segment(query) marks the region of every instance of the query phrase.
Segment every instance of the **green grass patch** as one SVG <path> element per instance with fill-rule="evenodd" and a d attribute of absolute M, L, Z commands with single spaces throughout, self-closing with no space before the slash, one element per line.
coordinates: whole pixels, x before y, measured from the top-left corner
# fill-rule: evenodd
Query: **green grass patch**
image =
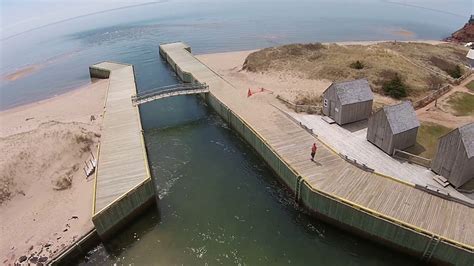
<path fill-rule="evenodd" d="M 474 95 L 468 93 L 462 92 L 455 92 L 448 100 L 448 104 L 452 107 L 455 112 L 456 117 L 457 116 L 464 116 L 473 115 L 474 113 Z"/>
<path fill-rule="evenodd" d="M 474 80 L 471 81 L 466 85 L 466 89 L 467 87 L 470 91 L 474 92 Z"/>
<path fill-rule="evenodd" d="M 406 150 L 409 152 L 429 159 L 433 159 L 435 155 L 438 143 L 438 139 L 446 134 L 453 129 L 434 123 L 422 122 L 418 130 L 417 142 L 415 146 Z"/>

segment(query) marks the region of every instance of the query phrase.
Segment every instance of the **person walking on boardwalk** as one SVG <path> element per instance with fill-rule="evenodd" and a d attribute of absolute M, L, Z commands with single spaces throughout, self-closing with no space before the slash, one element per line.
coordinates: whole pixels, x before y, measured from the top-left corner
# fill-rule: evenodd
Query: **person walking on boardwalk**
<path fill-rule="evenodd" d="M 313 143 L 311 150 L 311 161 L 314 161 L 314 159 L 317 149 L 316 143 Z"/>

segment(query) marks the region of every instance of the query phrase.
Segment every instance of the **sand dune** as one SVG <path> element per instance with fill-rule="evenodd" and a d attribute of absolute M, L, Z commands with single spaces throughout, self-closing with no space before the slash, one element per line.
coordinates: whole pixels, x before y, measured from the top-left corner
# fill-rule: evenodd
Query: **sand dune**
<path fill-rule="evenodd" d="M 93 178 L 86 179 L 82 169 L 84 161 L 90 157 L 91 152 L 95 153 L 100 136 L 101 118 L 108 80 L 97 82 L 63 95 L 36 103 L 0 112 L 1 127 L 0 134 L 0 148 L 2 152 L 0 159 L 0 212 L 1 222 L 0 261 L 5 265 L 14 264 L 20 257 L 25 256 L 32 261 L 41 257 L 51 258 L 93 228 L 91 217 Z"/>

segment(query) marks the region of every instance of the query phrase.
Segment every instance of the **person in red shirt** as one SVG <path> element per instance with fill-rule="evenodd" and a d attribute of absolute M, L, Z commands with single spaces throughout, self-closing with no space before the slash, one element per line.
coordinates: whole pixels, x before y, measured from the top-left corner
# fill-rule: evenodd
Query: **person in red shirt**
<path fill-rule="evenodd" d="M 311 161 L 314 161 L 314 159 L 317 149 L 316 143 L 313 143 L 311 150 Z"/>

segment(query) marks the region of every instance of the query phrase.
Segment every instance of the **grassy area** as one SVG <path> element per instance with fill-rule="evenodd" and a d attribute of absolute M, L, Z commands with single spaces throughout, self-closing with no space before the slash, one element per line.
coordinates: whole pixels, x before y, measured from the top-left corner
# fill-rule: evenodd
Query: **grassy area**
<path fill-rule="evenodd" d="M 412 43 L 388 42 L 368 46 L 358 45 L 351 45 L 345 46 L 333 44 L 329 45 L 316 44 L 293 44 L 263 49 L 249 55 L 244 64 L 243 69 L 254 72 L 263 72 L 272 70 L 296 72 L 309 79 L 325 79 L 333 81 L 338 81 L 362 78 L 367 78 L 374 91 L 382 93 L 382 85 L 392 78 L 396 74 L 400 75 L 401 79 L 408 87 L 408 98 L 414 100 L 424 96 L 430 89 L 434 72 L 448 75 L 447 71 L 464 60 L 467 48 L 458 45 L 450 44 L 433 45 L 421 43 Z"/>
<path fill-rule="evenodd" d="M 464 116 L 473 115 L 474 113 L 474 95 L 468 93 L 462 92 L 456 92 L 452 95 L 451 95 L 447 102 L 454 111 L 456 116 Z"/>
<path fill-rule="evenodd" d="M 466 85 L 466 89 L 467 87 L 470 91 L 474 92 L 474 80 L 472 81 L 471 81 L 467 84 Z"/>
<path fill-rule="evenodd" d="M 413 147 L 406 150 L 409 152 L 426 158 L 433 159 L 436 152 L 437 147 L 438 143 L 438 139 L 452 130 L 451 128 L 448 128 L 438 124 L 425 122 L 422 122 L 420 127 L 418 131 L 417 140 L 417 144 Z"/>

